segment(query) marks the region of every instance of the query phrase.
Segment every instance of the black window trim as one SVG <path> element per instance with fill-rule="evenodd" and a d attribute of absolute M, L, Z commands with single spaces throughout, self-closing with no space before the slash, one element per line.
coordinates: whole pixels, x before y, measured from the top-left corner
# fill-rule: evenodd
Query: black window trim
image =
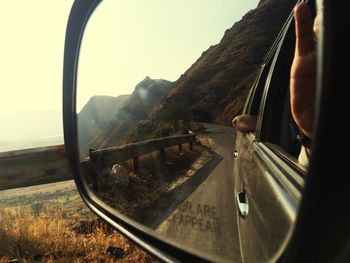
<path fill-rule="evenodd" d="M 262 94 L 258 117 L 257 122 L 256 137 L 258 141 L 263 141 L 264 139 L 262 133 L 262 125 L 264 121 L 265 115 L 266 104 L 270 87 L 271 82 L 274 72 L 280 53 L 282 49 L 283 42 L 293 21 L 293 16 L 290 16 L 285 24 L 283 32 L 278 44 L 277 49 L 272 59 L 272 61 L 265 83 L 264 89 Z"/>
<path fill-rule="evenodd" d="M 294 18 L 293 17 L 293 10 L 289 15 L 278 34 L 276 38 L 266 56 L 264 59 L 264 61 L 260 67 L 260 69 L 258 75 L 249 91 L 248 98 L 245 105 L 243 110 L 243 114 L 250 114 L 253 103 L 253 102 L 257 101 L 259 104 L 262 98 L 263 97 L 256 97 L 257 95 L 257 89 L 260 88 L 265 89 L 265 86 L 261 88 L 261 85 L 264 85 L 266 81 L 268 76 L 268 72 L 269 72 L 272 65 L 273 60 L 275 56 L 279 51 L 281 40 L 282 39 L 284 38 L 286 30 L 288 30 L 289 25 L 288 21 L 289 21 Z M 262 78 L 262 77 L 266 71 L 268 71 L 266 75 L 266 77 Z"/>

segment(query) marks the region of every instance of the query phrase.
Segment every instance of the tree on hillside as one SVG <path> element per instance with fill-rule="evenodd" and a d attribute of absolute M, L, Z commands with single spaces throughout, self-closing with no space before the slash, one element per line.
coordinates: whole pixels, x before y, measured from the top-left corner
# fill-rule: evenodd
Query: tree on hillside
<path fill-rule="evenodd" d="M 157 115 L 155 119 L 158 121 L 163 122 L 170 123 L 173 128 L 178 131 L 181 130 L 189 129 L 190 125 L 190 121 L 192 121 L 193 117 L 192 113 L 191 112 L 188 108 L 188 107 L 177 105 L 179 106 L 172 105 L 167 107 Z"/>

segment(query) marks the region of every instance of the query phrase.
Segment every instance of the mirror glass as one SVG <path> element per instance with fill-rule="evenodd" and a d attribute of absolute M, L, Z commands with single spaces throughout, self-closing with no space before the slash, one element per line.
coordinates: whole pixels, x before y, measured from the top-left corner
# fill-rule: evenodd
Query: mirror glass
<path fill-rule="evenodd" d="M 77 91 L 77 107 L 79 146 L 82 174 L 92 192 L 114 210 L 145 226 L 155 234 L 175 242 L 181 247 L 198 251 L 207 258 L 222 261 L 241 261 L 233 183 L 233 162 L 234 130 L 231 125 L 232 118 L 241 112 L 247 95 L 263 57 L 268 50 L 280 28 L 276 27 L 269 39 L 253 51 L 248 45 L 255 39 L 255 30 L 249 30 L 249 26 L 256 18 L 254 9 L 258 6 L 258 0 L 240 1 L 225 0 L 215 1 L 190 1 L 186 0 L 170 1 L 126 1 L 104 0 L 96 10 L 90 19 L 83 38 L 78 68 Z"/>

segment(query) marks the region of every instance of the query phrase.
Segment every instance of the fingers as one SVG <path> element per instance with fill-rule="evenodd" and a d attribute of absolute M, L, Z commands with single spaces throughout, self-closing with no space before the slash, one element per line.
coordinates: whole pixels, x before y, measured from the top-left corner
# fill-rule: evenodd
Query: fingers
<path fill-rule="evenodd" d="M 295 7 L 294 12 L 295 23 L 296 37 L 296 49 L 295 51 L 297 56 L 301 56 L 313 50 L 314 48 L 314 44 L 313 23 L 313 19 L 311 18 L 311 14 L 309 8 L 306 4 L 302 3 L 300 3 Z"/>

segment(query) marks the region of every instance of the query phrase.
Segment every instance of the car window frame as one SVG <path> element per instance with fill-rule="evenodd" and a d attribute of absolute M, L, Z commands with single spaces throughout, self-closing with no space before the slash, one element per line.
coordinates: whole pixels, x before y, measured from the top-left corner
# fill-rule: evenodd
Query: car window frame
<path fill-rule="evenodd" d="M 266 84 L 270 70 L 271 69 L 273 60 L 277 52 L 278 52 L 281 41 L 283 38 L 286 30 L 289 24 L 288 22 L 293 16 L 293 12 L 291 12 L 282 27 L 277 36 L 270 49 L 266 55 L 262 64 L 258 72 L 257 77 L 254 82 L 251 89 L 249 91 L 243 110 L 243 114 L 248 114 L 255 115 L 259 114 L 259 109 L 261 102 L 264 90 L 266 88 Z M 256 113 L 253 109 L 253 107 L 257 107 Z"/>
<path fill-rule="evenodd" d="M 261 97 L 258 116 L 257 120 L 256 135 L 256 142 L 262 143 L 275 153 L 276 155 L 275 161 L 281 164 L 290 166 L 295 171 L 298 176 L 305 177 L 307 173 L 306 167 L 302 166 L 295 157 L 290 154 L 277 143 L 270 141 L 269 136 L 266 136 L 266 131 L 264 135 L 264 123 L 266 116 L 266 108 L 267 100 L 269 97 L 269 91 L 271 87 L 272 76 L 276 68 L 278 59 L 280 58 L 281 53 L 286 36 L 291 33 L 290 31 L 294 32 L 294 22 L 293 11 L 288 18 L 281 32 L 276 45 L 275 50 L 269 62 L 272 64 L 268 68 L 268 73 L 264 83 L 264 89 Z"/>

